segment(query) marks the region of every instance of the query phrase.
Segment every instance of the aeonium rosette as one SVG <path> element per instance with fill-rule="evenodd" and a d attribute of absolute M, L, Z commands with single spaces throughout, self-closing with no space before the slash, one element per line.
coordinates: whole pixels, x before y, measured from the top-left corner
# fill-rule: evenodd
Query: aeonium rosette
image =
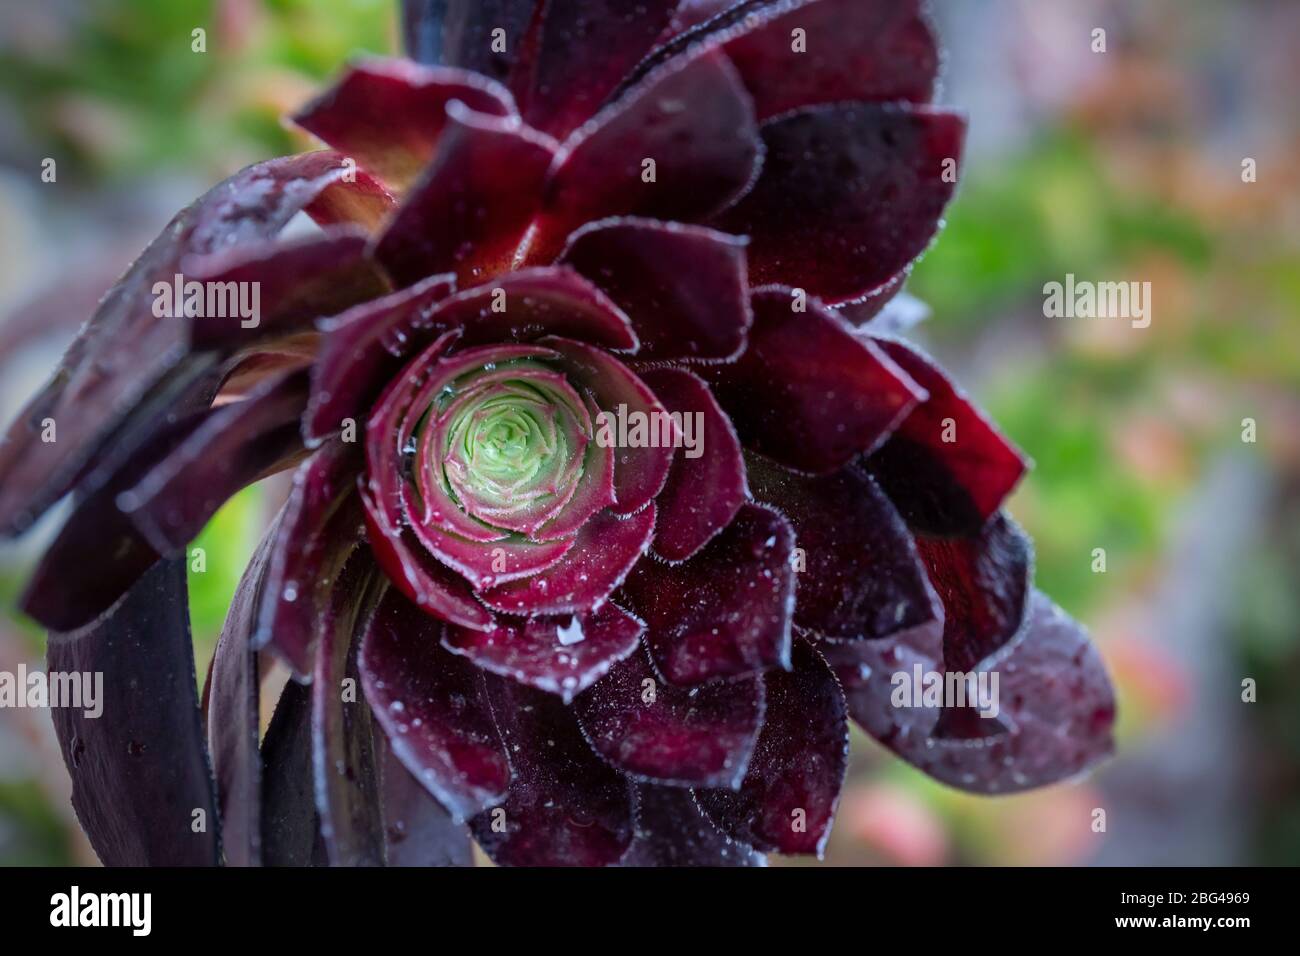
<path fill-rule="evenodd" d="M 502 864 L 752 864 L 768 852 L 821 853 L 845 777 L 850 719 L 899 756 L 952 786 L 994 794 L 1077 775 L 1108 753 L 1115 705 L 1104 669 L 1082 630 L 1032 587 L 1030 542 L 1000 507 L 1026 468 L 1021 456 L 924 353 L 898 337 L 892 298 L 937 228 L 958 169 L 965 120 L 929 103 L 939 56 L 917 3 L 852 0 L 617 2 L 406 3 L 409 60 L 363 59 L 294 120 L 332 148 L 250 166 L 184 210 L 120 281 L 0 447 L 0 527 L 16 534 L 69 493 L 73 510 L 33 576 L 22 606 L 50 630 L 50 669 L 105 672 L 105 720 L 55 713 L 80 819 L 106 863 L 465 863 L 470 837 Z M 247 484 L 294 466 L 293 487 L 240 582 L 197 708 L 185 600 L 185 548 L 224 500 Z M 260 314 L 245 323 L 200 307 L 179 320 L 158 317 L 150 291 L 179 277 L 209 289 L 256 282 Z M 895 675 L 915 673 L 1001 676 L 997 713 L 960 701 L 894 702 Z M 293 671 L 263 737 L 256 700 L 271 654 Z M 277 235 L 300 210 L 321 226 L 314 234 Z M 222 826 L 191 828 L 198 807 Z"/>

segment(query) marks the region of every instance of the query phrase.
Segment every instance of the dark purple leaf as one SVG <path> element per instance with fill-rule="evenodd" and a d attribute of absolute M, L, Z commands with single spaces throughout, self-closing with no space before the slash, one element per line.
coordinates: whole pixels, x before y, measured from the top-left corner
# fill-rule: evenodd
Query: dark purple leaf
<path fill-rule="evenodd" d="M 311 688 L 291 680 L 285 686 L 262 743 L 262 859 L 265 866 L 301 866 L 322 865 L 328 862 L 320 831 L 320 823 L 315 802 L 312 763 L 311 710 Z"/>
<path fill-rule="evenodd" d="M 731 867 L 764 866 L 766 859 L 751 848 L 732 840 L 715 827 L 700 810 L 692 793 L 680 787 L 640 784 L 635 789 L 636 828 L 633 843 L 621 861 L 620 866 L 641 867 L 683 867 L 692 866 Z"/>
<path fill-rule="evenodd" d="M 103 863 L 109 866 L 208 866 L 218 864 L 219 824 L 212 776 L 204 744 L 189 626 L 185 565 L 179 561 L 163 561 L 155 565 L 105 618 L 80 632 L 50 635 L 46 659 L 49 672 L 102 675 L 102 687 L 96 687 L 98 715 L 87 717 L 87 708 L 65 707 L 51 709 L 55 728 L 72 782 L 72 803 L 82 827 Z"/>
<path fill-rule="evenodd" d="M 624 583 L 619 599 L 647 623 L 646 642 L 661 673 L 676 685 L 697 685 L 715 678 L 740 676 L 789 665 L 792 614 L 795 607 L 795 575 L 790 563 L 795 537 L 784 517 L 763 506 L 745 505 L 733 521 L 698 554 L 681 565 L 671 566 L 654 559 L 640 560 Z"/>

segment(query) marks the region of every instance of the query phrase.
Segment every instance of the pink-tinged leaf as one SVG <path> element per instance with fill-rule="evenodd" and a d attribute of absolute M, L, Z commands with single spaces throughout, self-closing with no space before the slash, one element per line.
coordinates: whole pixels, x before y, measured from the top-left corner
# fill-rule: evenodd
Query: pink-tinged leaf
<path fill-rule="evenodd" d="M 488 697 L 510 759 L 514 779 L 502 804 L 475 817 L 470 823 L 477 842 L 497 864 L 517 866 L 602 866 L 618 862 L 633 839 L 633 802 L 629 781 L 601 761 L 585 742 L 570 708 L 558 697 L 500 677 L 484 675 Z"/>
<path fill-rule="evenodd" d="M 675 685 L 696 685 L 718 678 L 742 676 L 777 667 L 789 668 L 792 617 L 795 607 L 795 575 L 791 562 L 795 538 L 788 522 L 773 510 L 753 504 L 743 506 L 731 524 L 698 554 L 681 565 L 670 566 L 654 559 L 639 562 L 626 580 L 618 598 L 647 623 L 646 642 L 660 671 Z"/>
<path fill-rule="evenodd" d="M 935 39 L 915 0 L 822 0 L 795 5 L 794 9 L 726 42 L 722 47 L 737 68 L 754 100 L 757 116 L 761 120 L 805 106 L 853 101 L 928 101 L 931 96 L 939 60 Z M 802 31 L 796 42 L 795 30 Z"/>
<path fill-rule="evenodd" d="M 370 493 L 364 490 L 359 493 L 364 507 L 368 540 L 378 562 L 393 585 L 426 613 L 445 622 L 478 629 L 492 627 L 493 616 L 474 599 L 469 587 L 463 578 L 428 554 L 410 532 L 390 525 L 382 509 L 376 506 Z"/>
<path fill-rule="evenodd" d="M 750 101 L 730 64 L 719 54 L 706 54 L 671 62 L 575 132 L 557 158 L 546 188 L 545 208 L 526 250 L 526 261 L 539 264 L 551 262 L 561 251 L 568 234 L 586 223 L 611 216 L 632 215 L 664 220 L 699 221 L 725 208 L 744 192 L 753 179 L 761 160 L 761 146 Z"/>
<path fill-rule="evenodd" d="M 449 328 L 461 328 L 464 332 L 463 345 L 483 345 L 495 343 L 530 341 L 545 335 L 558 335 L 617 350 L 636 352 L 638 340 L 627 315 L 595 285 L 569 268 L 546 267 L 519 270 L 502 276 L 494 282 L 461 292 L 441 304 L 431 316 L 431 321 Z"/>
<path fill-rule="evenodd" d="M 446 123 L 447 105 L 455 100 L 472 110 L 487 115 L 506 116 L 514 112 L 513 99 L 504 87 L 475 73 L 453 68 L 424 66 L 405 59 L 367 57 L 352 64 L 335 85 L 292 117 L 293 122 L 382 178 L 394 188 L 403 189 L 414 180 L 434 154 Z"/>
<path fill-rule="evenodd" d="M 982 717 L 973 712 L 968 723 L 989 725 L 989 734 L 981 740 L 968 732 L 959 737 L 936 733 L 941 711 L 918 700 L 910 707 L 894 707 L 895 675 L 902 674 L 910 683 L 918 665 L 923 673 L 943 673 L 943 646 L 937 628 L 919 629 L 899 641 L 835 646 L 828 650 L 845 687 L 852 717 L 866 732 L 907 761 L 937 779 L 959 789 L 988 794 L 1015 792 L 1068 780 L 1090 769 L 1113 752 L 1112 732 L 1116 711 L 1114 694 L 1101 658 L 1082 628 L 1041 593 L 1033 593 L 1025 636 L 996 667 L 998 716 Z"/>
<path fill-rule="evenodd" d="M 616 218 L 586 225 L 572 235 L 561 259 L 599 285 L 627 314 L 642 344 L 637 359 L 721 360 L 735 356 L 744 346 L 751 320 L 745 262 L 745 239 L 701 227 L 630 218 Z"/>
<path fill-rule="evenodd" d="M 914 409 L 882 446 L 865 463 L 912 527 L 939 534 L 974 534 L 1000 507 L 1029 467 L 1021 452 L 957 389 L 942 370 L 914 347 L 892 339 L 874 340 L 891 359 L 928 392 L 929 398 Z"/>
<path fill-rule="evenodd" d="M 453 103 L 448 109 L 448 122 L 435 156 L 407 196 L 377 246 L 376 255 L 403 286 L 432 274 L 454 272 L 461 288 L 471 287 L 509 268 L 540 204 L 544 183 L 556 150 L 554 143 L 514 119 L 484 116 Z"/>
<path fill-rule="evenodd" d="M 459 822 L 500 800 L 510 782 L 510 771 L 505 750 L 497 734 L 476 666 L 447 652 L 439 643 L 443 625 L 404 598 L 396 588 L 387 589 L 362 639 L 359 668 L 366 697 L 395 754 L 405 767 Z"/>
<path fill-rule="evenodd" d="M 73 707 L 52 708 L 54 727 L 72 783 L 72 805 L 85 834 L 105 866 L 216 866 L 221 830 L 195 690 L 195 671 L 189 624 L 185 563 L 179 560 L 158 562 L 110 613 L 90 627 L 73 634 L 50 634 L 47 655 L 48 672 L 103 676 L 95 712 Z M 195 810 L 202 810 L 209 825 L 197 832 L 193 826 Z"/>
<path fill-rule="evenodd" d="M 367 233 L 353 227 L 342 227 L 290 241 L 256 243 L 208 255 L 188 257 L 181 262 L 185 284 L 200 283 L 218 309 L 190 317 L 192 346 L 197 350 L 233 351 L 270 338 L 311 330 L 316 319 L 331 316 L 390 291 L 387 280 L 369 253 Z M 230 291 L 224 292 L 218 302 L 214 294 L 216 290 L 233 290 L 238 297 L 238 308 L 233 308 Z"/>
<path fill-rule="evenodd" d="M 565 372 L 571 382 L 589 390 L 604 417 L 596 425 L 596 441 L 614 449 L 614 483 L 616 494 L 615 512 L 626 514 L 639 510 L 662 490 L 667 480 L 679 438 L 677 428 L 651 390 L 617 358 L 604 351 L 581 342 L 548 336 L 539 343 L 561 355 L 552 363 Z M 633 441 L 632 424 L 639 421 L 644 423 L 644 441 Z M 625 435 L 620 423 L 621 419 L 629 423 Z"/>
<path fill-rule="evenodd" d="M 673 462 L 667 482 L 656 499 L 659 515 L 653 548 L 657 555 L 673 563 L 693 556 L 731 522 L 748 496 L 745 465 L 739 439 L 728 417 L 718 405 L 707 385 L 695 375 L 680 369 L 658 369 L 642 372 L 642 378 L 670 414 L 681 415 L 683 444 Z"/>
<path fill-rule="evenodd" d="M 593 516 L 616 503 L 614 480 L 614 448 L 594 441 L 588 443 L 584 455 L 583 469 L 573 496 L 554 518 L 541 527 L 534 536 L 538 540 L 546 541 L 573 535 Z M 595 423 L 600 410 L 588 394 L 585 398 L 589 418 Z"/>
<path fill-rule="evenodd" d="M 696 790 L 697 800 L 707 816 L 729 836 L 760 851 L 790 854 L 822 854 L 830 831 L 848 760 L 848 729 L 845 697 L 839 682 L 821 654 L 804 640 L 795 641 L 792 671 L 771 670 L 766 675 L 767 712 L 747 774 L 739 790 Z"/>
<path fill-rule="evenodd" d="M 578 696 L 574 709 L 585 736 L 597 753 L 615 768 L 641 781 L 689 787 L 739 787 L 747 769 L 763 719 L 765 697 L 761 677 L 713 681 L 688 690 L 660 682 L 647 652 L 642 648 L 614 666 L 607 676 Z"/>
<path fill-rule="evenodd" d="M 252 642 L 262 601 L 273 598 L 265 593 L 270 547 L 279 522 L 277 518 L 254 554 L 237 587 L 220 636 L 209 674 L 210 692 L 207 719 L 208 737 L 222 825 L 222 842 L 227 866 L 259 866 L 261 862 L 262 818 L 262 759 L 259 747 L 260 724 L 259 719 L 260 679 L 258 657 Z"/>
<path fill-rule="evenodd" d="M 322 338 L 319 354 L 312 367 L 312 395 L 304 429 L 308 440 L 318 440 L 341 428 L 346 417 L 360 421 L 388 382 L 400 371 L 404 357 L 430 339 L 438 331 L 429 318 L 434 306 L 454 291 L 454 275 L 436 275 L 385 297 L 362 304 L 321 323 Z"/>
<path fill-rule="evenodd" d="M 364 548 L 357 549 L 332 583 L 319 625 L 316 658 L 312 678 L 312 760 L 316 801 L 324 846 L 331 866 L 366 866 L 383 865 L 384 839 L 378 796 L 378 770 L 372 735 L 373 716 L 364 699 L 347 693 L 344 680 L 358 681 L 357 657 L 361 631 L 372 614 L 381 588 L 382 576 Z"/>
<path fill-rule="evenodd" d="M 356 446 L 336 440 L 323 446 L 297 469 L 280 526 L 271 550 L 267 588 L 270 596 L 262 605 L 254 647 L 270 647 L 304 679 L 311 674 L 319 630 L 329 602 L 328 596 L 361 538 L 361 507 L 354 484 L 362 462 Z"/>
<path fill-rule="evenodd" d="M 709 821 L 700 810 L 690 790 L 677 787 L 640 784 L 635 789 L 636 828 L 633 843 L 620 862 L 624 867 L 744 867 L 765 865 L 765 858 L 749 847 L 730 839 Z"/>
<path fill-rule="evenodd" d="M 699 373 L 711 382 L 721 406 L 728 411 L 744 445 L 793 468 L 814 473 L 835 472 L 861 453 L 877 447 L 926 394 L 875 345 L 858 339 L 840 317 L 814 300 L 804 300 L 787 289 L 775 288 L 757 291 L 753 296 L 754 320 L 748 349 L 734 364 L 702 367 Z"/>
<path fill-rule="evenodd" d="M 1033 545 L 1018 525 L 1004 513 L 997 514 L 975 536 L 942 538 L 917 533 L 917 548 L 944 608 L 944 663 L 948 669 L 963 672 L 986 669 L 1005 656 L 1023 635 L 1033 574 Z"/>
<path fill-rule="evenodd" d="M 755 498 L 777 508 L 791 523 L 804 560 L 803 570 L 795 575 L 797 595 L 794 623 L 819 638 L 854 641 L 879 639 L 941 618 L 941 608 L 910 532 L 886 496 L 869 477 L 852 467 L 830 476 L 814 477 L 797 474 L 756 455 L 748 459 L 750 485 Z"/>
<path fill-rule="evenodd" d="M 899 104 L 841 104 L 810 108 L 768 121 L 761 129 L 766 151 L 762 173 L 752 190 L 737 205 L 713 221 L 720 230 L 750 236 L 748 259 L 752 284 L 779 283 L 803 289 L 831 303 L 853 300 L 879 289 L 923 251 L 938 229 L 942 212 L 953 192 L 966 124 L 960 115 L 940 109 Z"/>
<path fill-rule="evenodd" d="M 597 514 L 583 526 L 568 552 L 550 568 L 532 576 L 487 588 L 477 595 L 486 606 L 503 613 L 531 615 L 575 613 L 598 609 L 621 583 L 648 548 L 655 526 L 655 507 L 648 504 L 643 510 L 627 518 L 621 518 L 609 510 Z"/>
<path fill-rule="evenodd" d="M 217 186 L 176 217 L 103 300 L 95 314 L 70 347 L 48 385 L 31 400 L 0 443 L 0 535 L 9 536 L 22 532 L 77 482 L 97 455 L 120 444 L 120 430 L 152 395 L 165 409 L 178 403 L 172 385 L 185 385 L 194 374 L 195 359 L 188 359 L 188 330 L 184 322 L 154 315 L 155 285 L 173 282 L 183 258 L 272 237 L 295 215 L 331 190 L 351 188 L 342 181 L 346 171 L 335 153 L 323 152 L 283 158 L 251 166 Z M 57 441 L 42 441 L 47 418 L 57 425 Z"/>
<path fill-rule="evenodd" d="M 636 650 L 644 625 L 613 604 L 608 603 L 588 614 L 551 617 L 498 618 L 495 627 L 486 631 L 448 626 L 443 637 L 443 646 L 488 671 L 560 696 L 568 702 L 606 674 L 614 664 Z"/>
<path fill-rule="evenodd" d="M 650 48 L 668 24 L 678 0 L 650 0 L 632 5 L 620 0 L 550 0 L 544 6 L 533 60 L 527 73 L 517 74 L 513 85 L 524 118 L 531 126 L 561 138 L 595 114 L 610 94 Z"/>

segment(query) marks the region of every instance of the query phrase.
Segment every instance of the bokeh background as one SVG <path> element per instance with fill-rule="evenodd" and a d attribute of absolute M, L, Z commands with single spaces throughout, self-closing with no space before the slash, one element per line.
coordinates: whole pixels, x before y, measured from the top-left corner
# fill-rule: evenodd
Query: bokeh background
<path fill-rule="evenodd" d="M 1300 4 L 1278 0 L 934 0 L 934 17 L 948 48 L 942 99 L 969 111 L 972 129 L 959 193 L 942 236 L 916 268 L 908 289 L 932 314 L 913 334 L 939 355 L 1037 464 L 1010 504 L 1036 541 L 1038 584 L 1091 628 L 1116 678 L 1121 708 L 1118 758 L 1085 781 L 1000 800 L 965 796 L 929 781 L 860 736 L 827 859 L 838 864 L 1300 864 L 1300 161 Z M 241 166 L 310 145 L 279 123 L 352 53 L 396 51 L 395 2 L 379 0 L 0 0 L 0 357 L 0 419 L 10 420 L 114 279 L 181 205 Z M 0 709 L 0 864 L 93 863 L 72 817 L 65 772 L 47 711 Z M 241 569 L 264 525 L 276 487 L 254 487 L 229 504 L 202 535 L 208 571 L 190 576 L 200 681 Z M 1044 318 L 1043 283 L 1079 279 L 1152 282 L 1153 322 L 1143 330 L 1124 320 Z M 0 548 L 0 671 L 43 661 L 43 636 L 8 609 L 54 518 L 29 540 Z M 194 28 L 207 30 L 207 53 L 191 52 Z M 45 158 L 57 160 L 57 182 L 41 182 Z M 1106 808 L 1106 832 L 1093 831 L 1095 807 Z M 1106 549 L 1106 572 L 1094 572 L 1093 549 Z M 1106 52 L 1093 52 L 1093 30 L 1106 30 Z M 1258 699 L 1242 701 L 1242 680 L 1254 680 Z M 1243 183 L 1242 162 L 1254 159 L 1256 181 Z M 1255 421 L 1256 441 L 1243 441 L 1243 419 Z"/>

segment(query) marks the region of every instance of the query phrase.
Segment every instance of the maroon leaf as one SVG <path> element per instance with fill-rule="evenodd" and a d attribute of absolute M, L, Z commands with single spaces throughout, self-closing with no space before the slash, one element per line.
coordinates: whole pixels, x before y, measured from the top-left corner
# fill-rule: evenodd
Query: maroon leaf
<path fill-rule="evenodd" d="M 514 119 L 485 116 L 453 103 L 448 108 L 448 121 L 435 156 L 378 242 L 376 255 L 402 284 L 410 284 L 432 273 L 455 272 L 460 286 L 467 288 L 508 269 L 540 203 L 544 182 L 556 148 L 552 142 Z"/>
<path fill-rule="evenodd" d="M 547 185 L 545 211 L 526 251 L 529 263 L 548 263 L 559 254 L 569 233 L 583 224 L 610 216 L 633 215 L 666 220 L 697 221 L 720 211 L 741 195 L 753 179 L 762 153 L 749 99 L 729 63 L 720 55 L 711 53 L 671 62 L 575 133 L 564 146 Z M 650 174 L 649 160 L 653 160 L 653 179 Z"/>
<path fill-rule="evenodd" d="M 391 295 L 359 305 L 321 324 L 323 334 L 320 349 L 312 370 L 312 397 L 303 431 L 309 440 L 318 440 L 341 428 L 345 418 L 359 419 L 401 368 L 401 360 L 415 348 L 428 342 L 437 331 L 428 316 L 435 304 L 454 290 L 454 275 L 435 275 Z"/>
<path fill-rule="evenodd" d="M 646 642 L 660 671 L 675 685 L 697 685 L 715 678 L 747 675 L 775 667 L 788 667 L 795 585 L 791 556 L 795 538 L 788 523 L 775 511 L 756 505 L 743 506 L 732 523 L 696 556 L 676 567 L 652 559 L 639 561 L 625 582 L 620 598 L 647 623 Z"/>
<path fill-rule="evenodd" d="M 210 692 L 207 716 L 208 740 L 217 787 L 217 799 L 223 826 L 223 847 L 227 866 L 256 866 L 261 864 L 262 817 L 262 758 L 259 749 L 259 712 L 260 680 L 257 654 L 251 643 L 262 602 L 268 598 L 265 587 L 271 545 L 279 520 L 274 522 L 247 566 L 233 597 L 209 672 Z"/>
<path fill-rule="evenodd" d="M 492 710 L 510 756 L 513 778 L 503 803 L 474 817 L 470 826 L 479 844 L 497 864 L 520 866 L 600 866 L 618 862 L 633 838 L 633 810 L 630 783 L 596 756 L 584 740 L 572 712 L 560 698 L 503 678 L 487 676 L 485 681 Z"/>
<path fill-rule="evenodd" d="M 188 360 L 186 323 L 153 315 L 155 283 L 172 283 L 182 258 L 274 236 L 290 218 L 329 191 L 351 189 L 342 179 L 346 171 L 336 153 L 320 152 L 274 160 L 247 168 L 214 188 L 173 219 L 102 302 L 95 315 L 69 349 L 49 384 L 29 403 L 0 444 L 0 536 L 22 532 L 75 484 L 88 462 L 103 449 L 111 447 L 128 418 L 151 393 L 169 406 L 164 380 L 184 379 L 193 372 Z M 57 423 L 57 441 L 42 441 L 46 418 Z"/>
<path fill-rule="evenodd" d="M 636 829 L 633 843 L 621 861 L 620 866 L 647 867 L 676 867 L 695 866 L 728 867 L 763 866 L 766 859 L 751 848 L 732 840 L 715 827 L 700 810 L 691 791 L 678 787 L 641 784 L 635 788 Z"/>
<path fill-rule="evenodd" d="M 877 447 L 926 393 L 874 345 L 856 338 L 841 318 L 814 300 L 804 300 L 789 290 L 775 288 L 754 292 L 754 321 L 748 349 L 734 364 L 701 368 L 701 374 L 712 383 L 720 404 L 729 412 L 744 445 L 796 469 L 818 473 L 835 472 L 861 452 Z"/>
<path fill-rule="evenodd" d="M 439 642 L 442 626 L 391 588 L 384 594 L 362 640 L 359 667 L 365 694 L 399 761 L 459 821 L 499 801 L 510 781 L 510 768 L 481 688 L 476 666 L 446 651 Z"/>
<path fill-rule="evenodd" d="M 793 10 L 725 43 L 722 47 L 735 65 L 752 97 L 760 120 L 810 105 L 856 101 L 928 101 L 931 95 L 939 58 L 934 38 L 915 0 L 824 0 L 793 5 Z"/>
<path fill-rule="evenodd" d="M 316 800 L 322 838 L 332 866 L 382 865 L 385 851 L 379 807 L 377 758 L 373 746 L 372 714 L 357 687 L 357 636 L 372 613 L 381 585 L 378 570 L 365 550 L 356 550 L 335 580 L 319 626 L 318 647 L 312 681 L 312 750 Z"/>
<path fill-rule="evenodd" d="M 687 445 L 683 433 L 683 447 L 675 457 L 666 485 L 655 500 L 659 511 L 654 548 L 656 554 L 673 563 L 693 556 L 732 520 L 748 496 L 744 458 L 736 432 L 705 383 L 696 376 L 681 369 L 659 369 L 642 373 L 642 378 L 670 413 L 680 415 L 689 425 L 694 445 Z"/>
<path fill-rule="evenodd" d="M 543 8 L 535 55 L 529 72 L 517 76 L 513 86 L 526 122 L 556 137 L 563 137 L 593 115 L 619 83 L 649 49 L 668 23 L 678 0 L 652 0 L 632 5 L 616 0 L 549 0 Z"/>
<path fill-rule="evenodd" d="M 636 352 L 638 340 L 627 315 L 597 287 L 570 269 L 549 267 L 521 270 L 502 276 L 491 284 L 463 291 L 440 305 L 431 316 L 431 321 L 450 328 L 463 328 L 465 345 L 480 345 L 504 342 L 533 340 L 547 334 L 564 336 L 613 349 Z"/>
<path fill-rule="evenodd" d="M 713 681 L 688 690 L 660 682 L 645 649 L 640 649 L 614 666 L 608 675 L 578 696 L 574 709 L 585 736 L 595 750 L 615 768 L 640 780 L 691 787 L 740 787 L 763 719 L 764 697 L 762 680 L 756 677 Z"/>
<path fill-rule="evenodd" d="M 739 790 L 700 790 L 695 793 L 703 812 L 728 835 L 761 851 L 822 855 L 828 837 L 847 765 L 848 733 L 845 697 L 838 680 L 820 653 L 804 641 L 795 641 L 792 672 L 773 670 L 766 673 L 767 713 L 746 777 Z"/>
<path fill-rule="evenodd" d="M 369 57 L 352 64 L 336 84 L 292 117 L 295 123 L 400 189 L 406 187 L 432 158 L 445 126 L 447 104 L 454 100 L 481 114 L 505 116 L 514 112 L 513 99 L 504 87 L 475 73 L 452 68 L 422 66 L 409 60 Z"/>
<path fill-rule="evenodd" d="M 256 648 L 271 646 L 294 670 L 303 679 L 311 674 L 319 630 L 340 572 L 359 542 L 362 517 L 354 480 L 360 467 L 360 456 L 355 446 L 335 440 L 322 447 L 294 474 L 293 487 L 271 550 L 267 588 L 273 599 L 263 602 L 253 643 Z"/>
<path fill-rule="evenodd" d="M 566 703 L 606 674 L 616 662 L 625 658 L 637 648 L 643 624 L 613 604 L 607 602 L 597 610 L 583 615 L 499 619 L 491 630 L 483 631 L 450 626 L 446 629 L 442 640 L 445 647 L 486 670 L 562 697 Z"/>
<path fill-rule="evenodd" d="M 965 122 L 959 115 L 939 109 L 901 105 L 840 104 L 810 108 L 769 121 L 761 129 L 766 151 L 762 175 L 741 202 L 714 221 L 719 229 L 750 236 L 749 263 L 752 284 L 780 283 L 802 288 L 832 303 L 853 300 L 882 286 L 924 250 L 935 233 L 954 186 L 956 165 L 962 150 Z M 945 160 L 952 160 L 952 176 L 945 176 Z"/>
<path fill-rule="evenodd" d="M 895 340 L 876 339 L 878 346 L 929 394 L 928 399 L 915 408 L 890 437 L 865 463 L 911 525 L 932 533 L 973 535 L 994 515 L 1028 468 L 1025 458 L 953 384 L 941 370 L 914 347 Z"/>
<path fill-rule="evenodd" d="M 1007 515 L 1000 512 L 974 537 L 941 538 L 918 534 L 915 541 L 935 589 L 944 606 L 944 663 L 948 669 L 962 672 L 986 668 L 1005 654 L 1020 636 L 1025 622 L 1033 572 L 1032 542 Z"/>
<path fill-rule="evenodd" d="M 851 715 L 873 737 L 918 768 L 953 787 L 980 793 L 1008 793 L 1055 783 L 1081 774 L 1113 752 L 1112 729 L 1116 711 L 1114 695 L 1101 658 L 1084 631 L 1041 593 L 1034 592 L 1025 636 L 996 668 L 998 718 L 973 717 L 974 721 L 992 725 L 986 739 L 974 741 L 969 733 L 958 739 L 936 735 L 939 708 L 925 706 L 897 707 L 893 702 L 896 682 L 910 680 L 918 664 L 924 673 L 943 671 L 941 638 L 935 628 L 917 630 L 898 642 L 843 645 L 829 649 L 846 689 Z"/>
<path fill-rule="evenodd" d="M 155 565 L 102 621 L 75 634 L 50 634 L 46 663 L 50 672 L 102 675 L 102 686 L 95 686 L 97 714 L 87 717 L 88 708 L 52 708 L 55 729 L 72 783 L 72 803 L 79 821 L 101 861 L 108 866 L 209 866 L 218 863 L 219 821 L 195 690 L 195 672 L 189 626 L 185 563 L 166 560 Z"/>
<path fill-rule="evenodd" d="M 817 637 L 841 640 L 879 639 L 939 618 L 940 606 L 910 533 L 888 499 L 868 476 L 852 468 L 824 477 L 801 476 L 760 457 L 747 458 L 751 487 L 756 500 L 775 506 L 792 523 L 803 561 L 802 569 L 795 577 L 798 586 L 794 622 Z"/>
<path fill-rule="evenodd" d="M 637 359 L 728 359 L 743 349 L 751 320 L 745 265 L 745 239 L 701 227 L 630 218 L 616 218 L 588 224 L 572 235 L 562 258 L 602 288 L 627 313 L 642 344 Z"/>
<path fill-rule="evenodd" d="M 195 348 L 231 351 L 277 336 L 310 330 L 315 320 L 338 313 L 388 292 L 388 281 L 369 254 L 369 236 L 357 227 L 346 226 L 291 241 L 254 243 L 203 256 L 188 256 L 180 263 L 187 288 L 190 281 L 202 283 L 209 298 L 215 289 L 257 291 L 255 314 L 246 318 L 230 306 L 230 296 L 224 292 L 216 314 L 206 311 L 190 319 L 192 344 Z M 249 303 L 242 295 L 239 303 L 246 309 Z"/>
<path fill-rule="evenodd" d="M 182 551 L 226 501 L 245 486 L 291 465 L 302 453 L 300 418 L 307 401 L 308 373 L 300 369 L 267 381 L 243 400 L 218 407 L 177 448 L 152 469 L 138 483 L 118 496 L 116 506 L 125 513 L 159 553 L 172 554 Z"/>
<path fill-rule="evenodd" d="M 490 608 L 504 613 L 534 615 L 572 613 L 598 609 L 619 585 L 648 548 L 655 525 L 655 506 L 651 504 L 630 517 L 620 518 L 609 510 L 597 514 L 582 527 L 571 549 L 554 565 L 535 575 L 490 587 L 478 593 L 480 600 Z"/>

